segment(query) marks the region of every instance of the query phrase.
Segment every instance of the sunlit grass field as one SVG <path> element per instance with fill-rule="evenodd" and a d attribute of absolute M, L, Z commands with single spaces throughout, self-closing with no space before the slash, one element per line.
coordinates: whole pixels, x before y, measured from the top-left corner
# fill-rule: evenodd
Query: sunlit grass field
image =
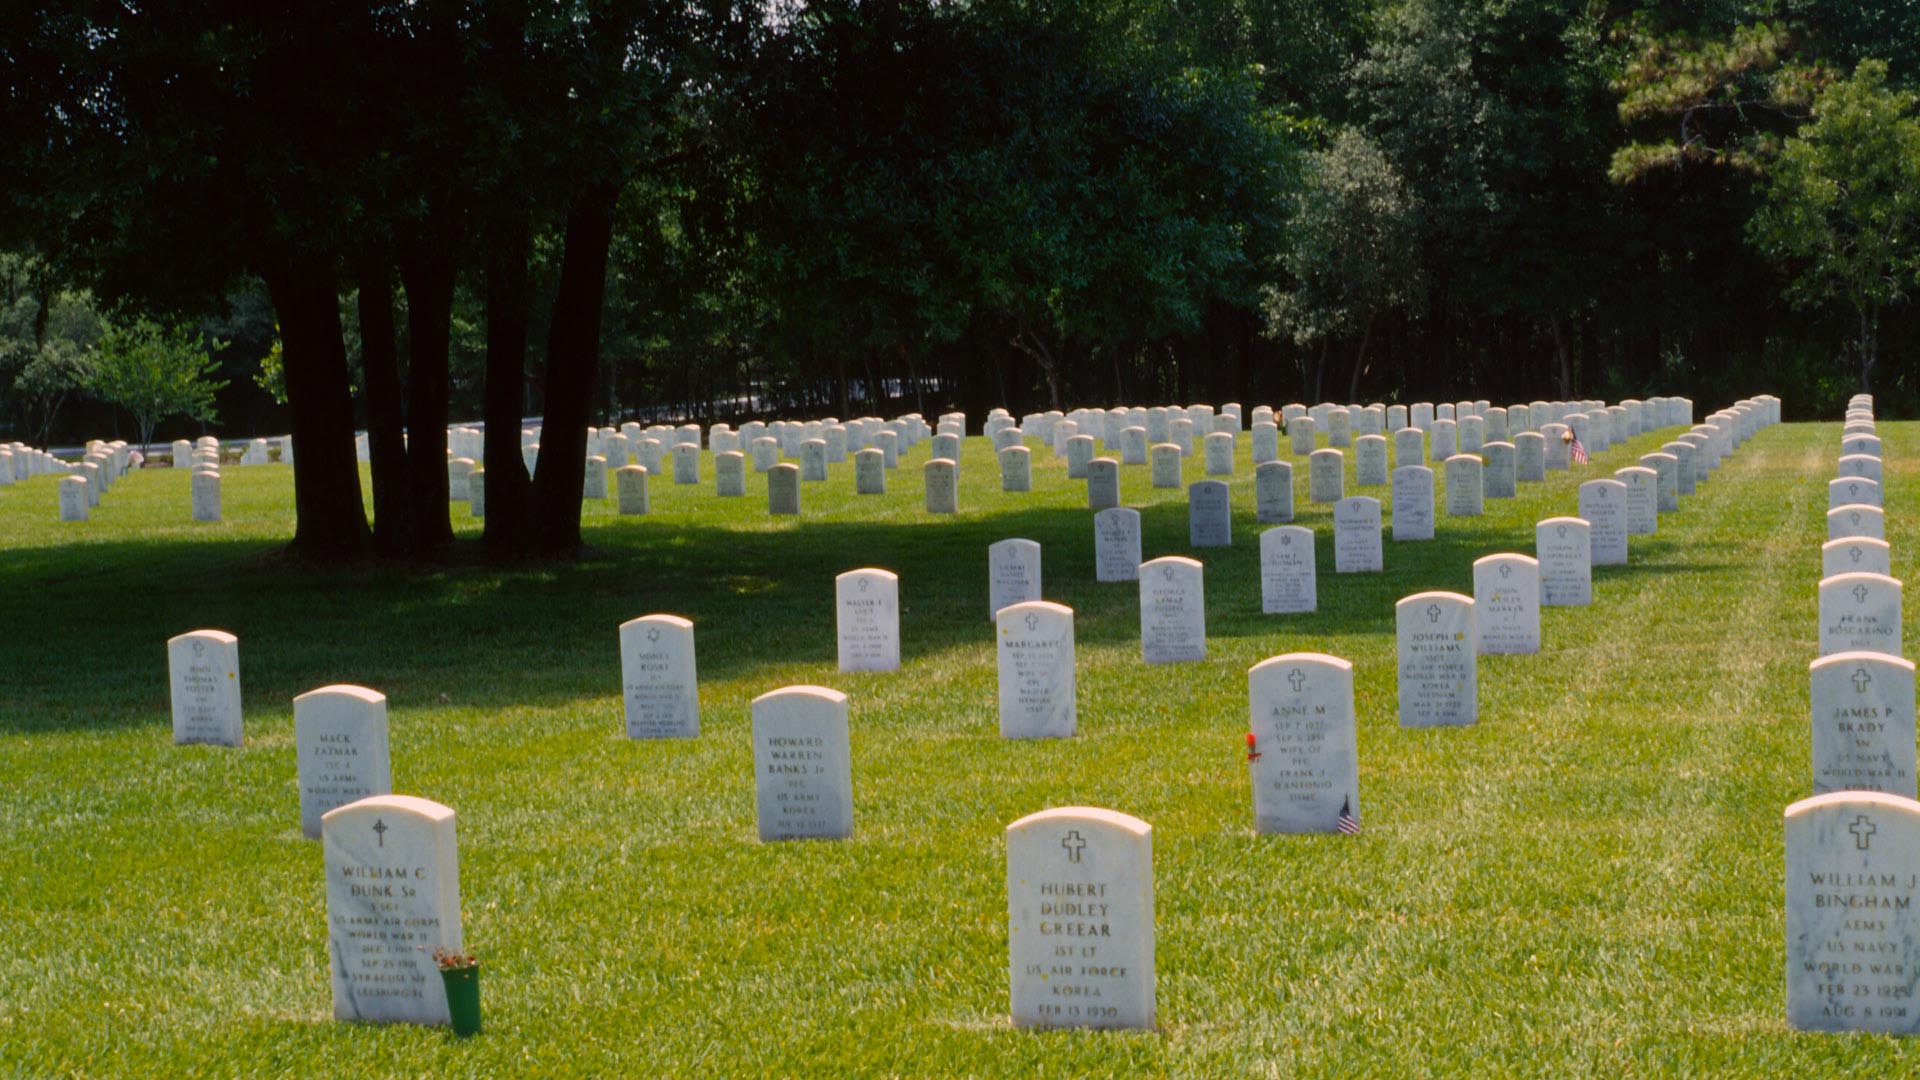
<path fill-rule="evenodd" d="M 1478 726 L 1414 731 L 1396 726 L 1393 601 L 1423 588 L 1470 592 L 1474 557 L 1531 548 L 1535 520 L 1576 511 L 1576 484 L 1633 463 L 1678 432 L 1646 434 L 1466 519 L 1440 516 L 1433 542 L 1387 543 L 1385 574 L 1334 575 L 1329 508 L 1306 503 L 1305 459 L 1294 459 L 1298 518 L 1319 536 L 1319 612 L 1262 616 L 1248 436 L 1239 437 L 1233 548 L 1188 551 L 1184 491 L 1150 489 L 1146 466 L 1123 469 L 1122 499 L 1143 511 L 1144 555 L 1192 554 L 1206 565 L 1207 660 L 1152 668 L 1140 662 L 1136 587 L 1096 583 L 1085 489 L 1035 442 L 1033 494 L 1004 494 L 986 441 L 965 440 L 958 516 L 925 515 L 917 446 L 877 497 L 855 496 L 851 463 L 803 487 L 803 517 L 770 519 L 763 475 L 738 499 L 715 498 L 710 457 L 697 489 L 654 480 L 650 516 L 618 518 L 611 500 L 587 507 L 588 552 L 575 562 L 498 570 L 477 559 L 478 524 L 455 506 L 463 548 L 443 569 L 306 570 L 275 555 L 293 530 L 292 472 L 282 465 L 225 469 L 223 524 L 191 523 L 186 472 L 148 469 L 118 481 L 88 523 L 59 523 L 52 477 L 0 489 L 0 1072 L 24 1076 L 1076 1076 L 1897 1076 L 1920 1070 L 1920 1042 L 1793 1033 L 1785 1025 L 1781 809 L 1810 792 L 1805 668 L 1816 652 L 1815 589 L 1839 424 L 1788 424 L 1760 432 L 1617 567 L 1596 569 L 1592 607 L 1545 609 L 1541 654 L 1481 658 Z M 389 695 L 395 787 L 457 810 L 466 943 L 483 957 L 486 1032 L 463 1042 L 440 1030 L 332 1021 L 320 845 L 300 838 L 290 699 L 332 682 L 362 683 Z M 1028 812 L 1068 803 L 1113 807 L 1154 826 L 1160 1029 L 1141 1033 L 1021 1032 L 1009 1026 L 1003 826 Z M 1360 836 L 1255 836 L 1244 751 L 1247 667 L 1296 649 L 1330 652 L 1356 664 L 1364 830 Z M 756 838 L 748 701 L 794 682 L 836 687 L 851 696 L 855 835 L 850 841 L 761 844 Z M 1078 612 L 1079 736 L 1054 743 L 999 739 L 985 549 L 1016 535 L 1044 545 L 1044 596 Z M 622 736 L 616 625 L 654 611 L 696 622 L 703 734 L 696 740 L 636 742 Z M 241 750 L 171 745 L 164 639 L 203 626 L 239 634 L 248 739 Z M 833 575 L 868 564 L 901 574 L 903 669 L 845 676 L 835 670 Z M 1882 424 L 1895 576 L 1908 573 L 1920 427 Z"/>

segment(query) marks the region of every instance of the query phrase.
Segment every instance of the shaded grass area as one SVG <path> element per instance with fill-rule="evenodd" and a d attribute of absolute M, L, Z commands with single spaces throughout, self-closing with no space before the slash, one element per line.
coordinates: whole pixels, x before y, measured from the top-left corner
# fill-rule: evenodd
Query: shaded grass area
<path fill-rule="evenodd" d="M 275 466 L 226 470 L 224 524 L 191 524 L 185 474 L 149 470 L 119 481 L 88 524 L 58 523 L 50 478 L 0 489 L 0 882 L 0 1068 L 27 1075 L 1098 1074 L 1422 1076 L 1912 1071 L 1920 1051 L 1897 1039 L 1798 1035 L 1784 1027 L 1780 810 L 1809 791 L 1804 668 L 1815 652 L 1815 587 L 1838 424 L 1766 430 L 1633 549 L 1631 566 L 1596 570 L 1593 607 L 1545 610 L 1542 655 L 1481 658 L 1481 724 L 1465 730 L 1403 731 L 1395 724 L 1393 601 L 1422 588 L 1470 591 L 1474 557 L 1532 549 L 1532 522 L 1575 510 L 1577 482 L 1634 463 L 1673 433 L 1643 436 L 1467 519 L 1440 517 L 1434 542 L 1386 544 L 1385 574 L 1333 575 L 1329 508 L 1305 503 L 1305 459 L 1296 461 L 1298 520 L 1317 532 L 1319 613 L 1261 616 L 1248 440 L 1239 441 L 1233 548 L 1188 551 L 1184 492 L 1150 489 L 1145 466 L 1123 469 L 1123 500 L 1142 509 L 1144 555 L 1192 554 L 1207 566 L 1208 660 L 1158 668 L 1140 663 L 1135 587 L 1096 583 L 1084 487 L 1036 447 L 1033 495 L 1004 495 L 985 441 L 966 440 L 959 516 L 924 515 L 916 447 L 879 497 L 854 496 L 850 464 L 804 489 L 801 519 L 768 518 L 763 477 L 750 475 L 745 499 L 714 498 L 709 461 L 698 490 L 655 481 L 653 515 L 617 518 L 611 502 L 588 507 L 588 554 L 567 565 L 310 571 L 273 557 L 292 529 L 290 470 Z M 331 1022 L 319 847 L 299 837 L 290 698 L 336 680 L 363 683 L 390 696 L 395 785 L 458 810 L 467 943 L 486 957 L 487 1034 L 462 1044 L 436 1031 Z M 1161 1030 L 1138 1034 L 1018 1033 L 1007 1025 L 1003 825 L 1038 808 L 1077 803 L 1114 806 L 1155 825 Z M 1254 837 L 1242 749 L 1248 665 L 1294 649 L 1332 652 L 1355 662 L 1365 831 L 1360 837 Z M 852 705 L 855 835 L 849 842 L 761 844 L 755 839 L 748 703 L 759 692 L 804 681 L 846 690 Z M 1045 595 L 1077 610 L 1081 735 L 1059 743 L 1000 741 L 986 587 L 986 545 L 1013 535 L 1043 544 Z M 616 624 L 654 610 L 696 621 L 704 735 L 688 742 L 632 742 L 621 736 Z M 249 743 L 241 750 L 170 746 L 163 640 L 202 625 L 239 634 Z M 843 676 L 834 670 L 832 576 L 868 564 L 902 574 L 903 671 Z M 1886 423 L 1888 525 L 1899 575 L 1912 518 L 1914 428 Z M 479 531 L 456 506 L 464 543 Z"/>

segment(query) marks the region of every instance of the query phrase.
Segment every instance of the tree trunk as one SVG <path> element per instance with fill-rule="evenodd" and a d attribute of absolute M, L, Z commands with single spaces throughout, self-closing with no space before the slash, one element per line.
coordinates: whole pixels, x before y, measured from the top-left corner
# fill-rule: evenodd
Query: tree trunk
<path fill-rule="evenodd" d="M 1370 315 L 1363 327 L 1363 332 L 1356 355 L 1351 375 L 1347 400 L 1352 403 L 1358 400 L 1358 391 L 1361 379 L 1366 367 L 1366 358 L 1374 324 L 1374 316 Z"/>
<path fill-rule="evenodd" d="M 531 482 L 524 465 L 520 441 L 530 307 L 528 269 L 530 247 L 528 213 L 524 206 L 497 215 L 490 225 L 486 279 L 487 354 L 484 399 L 484 543 L 495 556 L 523 553 L 531 543 L 529 508 Z"/>
<path fill-rule="evenodd" d="M 563 257 L 549 337 L 544 426 L 534 482 L 536 549 L 551 554 L 579 548 L 588 414 L 598 361 L 606 273 L 618 187 L 604 180 L 593 184 L 576 197 L 568 213 Z"/>
<path fill-rule="evenodd" d="M 356 261 L 355 273 L 359 290 L 358 305 L 373 492 L 375 549 L 388 556 L 403 556 L 413 551 L 413 522 L 406 462 L 403 403 L 398 365 L 391 268 L 383 254 L 366 254 Z"/>
<path fill-rule="evenodd" d="M 1557 359 L 1558 371 L 1559 395 L 1563 400 L 1571 398 L 1573 391 L 1573 378 L 1570 349 L 1565 327 L 1560 316 L 1554 316 L 1549 319 Z"/>
<path fill-rule="evenodd" d="M 447 430 L 450 388 L 449 363 L 452 300 L 456 273 L 454 216 L 445 206 L 430 211 L 424 228 L 399 263 L 408 302 L 409 360 L 407 396 L 407 459 L 415 551 L 423 553 L 446 547 L 452 540 L 447 463 Z"/>
<path fill-rule="evenodd" d="M 298 448 L 295 464 L 296 533 L 288 551 L 317 561 L 344 561 L 363 554 L 370 536 L 364 512 L 353 438 L 353 408 L 332 263 L 330 258 L 306 256 L 269 268 L 263 273 L 281 330 L 285 382 L 291 413 L 291 433 Z"/>

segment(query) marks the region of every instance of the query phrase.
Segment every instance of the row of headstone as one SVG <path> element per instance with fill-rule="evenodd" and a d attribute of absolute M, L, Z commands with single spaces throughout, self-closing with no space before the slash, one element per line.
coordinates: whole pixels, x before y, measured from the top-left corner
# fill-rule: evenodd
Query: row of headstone
<path fill-rule="evenodd" d="M 1819 656 L 1808 665 L 1812 794 L 1785 809 L 1787 1016 L 1794 1028 L 1823 1031 L 1920 1032 L 1920 1002 L 1914 997 L 1920 973 L 1920 927 L 1912 913 L 1920 887 L 1920 802 L 1915 802 L 1915 666 L 1902 656 L 1902 585 L 1891 573 L 1890 548 L 1885 536 L 1881 448 L 1869 394 L 1850 399 L 1843 424 L 1836 478 L 1828 483 L 1827 539 L 1823 545 L 1818 590 Z"/>

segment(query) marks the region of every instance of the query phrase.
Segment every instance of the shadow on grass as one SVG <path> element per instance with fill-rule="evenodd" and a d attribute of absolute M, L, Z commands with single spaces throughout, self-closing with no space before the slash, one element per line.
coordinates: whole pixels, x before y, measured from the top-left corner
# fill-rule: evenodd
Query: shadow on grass
<path fill-rule="evenodd" d="M 766 675 L 776 685 L 798 666 L 835 664 L 833 577 L 857 566 L 880 566 L 901 574 L 903 663 L 970 648 L 991 664 L 985 549 L 994 541 L 1019 535 L 1042 543 L 1044 596 L 1075 608 L 1077 641 L 1086 646 L 1130 646 L 1138 640 L 1137 587 L 1095 581 L 1091 512 L 1056 505 L 893 523 L 795 520 L 771 531 L 682 524 L 649 529 L 647 519 L 589 519 L 587 551 L 571 562 L 507 567 L 485 566 L 465 547 L 444 567 L 308 568 L 278 560 L 272 542 L 204 540 L 94 543 L 9 551 L 0 624 L 16 628 L 5 662 L 9 686 L 0 701 L 0 731 L 111 729 L 164 721 L 167 709 L 164 640 L 188 629 L 216 626 L 239 635 L 248 712 L 284 713 L 292 696 L 334 681 L 380 688 L 399 705 L 442 704 L 493 709 L 552 705 L 619 693 L 616 625 L 639 614 L 669 611 L 695 620 L 702 681 Z M 1426 588 L 1471 593 L 1471 562 L 1486 553 L 1532 550 L 1532 527 L 1496 513 L 1475 519 L 1441 517 L 1432 541 L 1384 544 L 1386 573 L 1333 574 L 1329 508 L 1303 503 L 1295 522 L 1315 529 L 1319 610 L 1311 615 L 1269 616 L 1260 612 L 1259 525 L 1247 507 L 1235 508 L 1232 548 L 1189 549 L 1184 501 L 1141 506 L 1144 558 L 1184 553 L 1205 563 L 1209 638 L 1391 635 L 1395 600 Z M 1596 588 L 1646 575 L 1699 573 L 1727 563 L 1726 543 L 1691 534 L 1683 544 L 1665 536 L 1634 537 L 1632 565 L 1596 569 Z"/>

